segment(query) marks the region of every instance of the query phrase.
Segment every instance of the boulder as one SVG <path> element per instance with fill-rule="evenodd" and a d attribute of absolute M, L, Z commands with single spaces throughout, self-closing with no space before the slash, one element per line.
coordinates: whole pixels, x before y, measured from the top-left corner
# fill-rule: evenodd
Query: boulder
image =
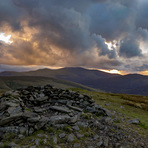
<path fill-rule="evenodd" d="M 138 119 L 131 119 L 133 120 L 129 120 L 128 123 L 131 124 L 140 124 L 140 120 Z"/>
<path fill-rule="evenodd" d="M 74 141 L 75 139 L 75 135 L 72 133 L 68 135 L 67 141 L 70 142 Z"/>
<path fill-rule="evenodd" d="M 66 115 L 59 115 L 57 116 L 51 116 L 49 119 L 49 123 L 53 125 L 56 124 L 62 124 L 70 122 L 72 119 L 70 116 Z"/>
<path fill-rule="evenodd" d="M 53 110 L 65 113 L 70 113 L 72 111 L 67 108 L 68 107 L 55 106 L 51 106 L 50 109 Z"/>

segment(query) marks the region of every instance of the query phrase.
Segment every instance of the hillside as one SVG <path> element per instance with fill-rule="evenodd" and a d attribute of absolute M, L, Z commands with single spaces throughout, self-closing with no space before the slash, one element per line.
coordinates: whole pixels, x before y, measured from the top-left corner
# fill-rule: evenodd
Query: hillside
<path fill-rule="evenodd" d="M 3 148 L 9 147 L 14 148 L 62 148 L 110 148 L 116 148 L 120 147 L 127 148 L 141 148 L 139 147 L 147 148 L 148 142 L 148 127 L 147 108 L 140 108 L 127 104 L 135 101 L 140 104 L 145 103 L 146 106 L 147 104 L 148 97 L 142 97 L 141 101 L 138 96 L 110 94 L 88 91 L 75 88 L 71 90 L 67 90 L 53 87 L 50 84 L 45 86 L 35 87 L 31 86 L 26 88 L 22 88 L 14 91 L 5 92 L 0 98 L 0 109 L 1 113 L 0 120 L 0 147 Z"/>
<path fill-rule="evenodd" d="M 88 87 L 83 85 L 68 81 L 64 80 L 61 80 L 53 78 L 44 77 L 30 76 L 13 76 L 11 77 L 0 77 L 0 89 L 6 90 L 11 89 L 17 89 L 21 87 L 32 86 L 32 85 L 35 86 L 39 86 L 43 85 L 50 84 L 59 88 L 80 88 L 90 90 L 96 90 L 92 88 L 90 88 Z"/>
<path fill-rule="evenodd" d="M 2 72 L 1 71 L 0 76 L 35 76 L 52 77 L 57 78 L 70 80 L 73 81 L 81 81 L 92 78 L 94 79 L 103 78 L 107 78 L 117 76 L 117 74 L 111 74 L 107 73 L 97 70 L 91 70 L 79 67 L 65 67 L 67 68 L 55 69 L 41 69 L 34 71 L 22 72 L 18 72 L 8 71 Z"/>
<path fill-rule="evenodd" d="M 137 74 L 129 74 L 129 75 L 113 77 L 112 78 L 100 79 L 89 82 L 85 83 L 81 83 L 83 84 L 91 87 L 93 84 L 93 88 L 96 88 L 104 90 L 108 92 L 119 93 L 129 94 L 144 95 L 148 96 L 148 76 L 145 76 Z M 92 85 L 89 85 L 90 84 Z"/>
<path fill-rule="evenodd" d="M 111 74 L 96 70 L 91 70 L 78 67 L 66 67 L 68 68 L 63 68 L 55 70 L 47 69 L 40 69 L 35 71 L 23 72 L 4 72 L 0 73 L 0 76 L 33 76 L 50 77 L 58 79 L 66 80 L 81 84 L 86 86 L 89 87 L 101 90 L 108 92 L 119 93 L 131 94 L 144 95 L 148 95 L 148 76 L 145 76 L 137 74 L 131 74 L 123 76 L 121 75 L 115 74 Z"/>

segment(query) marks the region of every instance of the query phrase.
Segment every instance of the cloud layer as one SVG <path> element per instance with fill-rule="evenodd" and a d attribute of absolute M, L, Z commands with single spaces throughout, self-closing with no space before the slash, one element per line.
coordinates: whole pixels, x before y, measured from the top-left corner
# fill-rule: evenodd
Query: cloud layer
<path fill-rule="evenodd" d="M 12 44 L 7 44 L 1 41 L 0 44 L 0 64 L 17 65 L 38 65 L 63 67 L 64 66 L 82 66 L 103 69 L 115 69 L 132 72 L 148 70 L 148 43 L 147 45 L 148 37 L 148 20 L 146 19 L 148 16 L 148 2 L 145 0 L 81 0 L 61 0 L 63 1 L 55 0 L 7 0 L 3 1 L 0 1 L 0 32 L 12 35 Z M 107 43 L 109 43 L 113 46 L 109 47 Z"/>

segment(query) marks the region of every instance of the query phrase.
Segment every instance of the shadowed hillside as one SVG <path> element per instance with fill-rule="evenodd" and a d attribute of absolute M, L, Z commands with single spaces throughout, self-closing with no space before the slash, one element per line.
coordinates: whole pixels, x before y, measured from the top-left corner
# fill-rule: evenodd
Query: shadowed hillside
<path fill-rule="evenodd" d="M 31 76 L 48 77 L 65 80 L 71 81 L 77 83 L 93 88 L 98 89 L 109 92 L 118 93 L 134 94 L 143 95 L 148 95 L 148 76 L 145 76 L 137 74 L 131 74 L 123 76 L 121 75 L 115 74 L 111 74 L 96 70 L 90 70 L 78 67 L 69 67 L 67 68 L 63 68 L 55 70 L 47 69 L 40 69 L 35 71 L 25 72 L 4 72 L 0 73 L 0 76 Z"/>

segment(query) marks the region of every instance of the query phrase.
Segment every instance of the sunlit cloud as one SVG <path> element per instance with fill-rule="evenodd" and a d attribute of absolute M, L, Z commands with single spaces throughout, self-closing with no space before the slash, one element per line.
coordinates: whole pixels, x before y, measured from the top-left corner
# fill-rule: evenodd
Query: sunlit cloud
<path fill-rule="evenodd" d="M 148 71 L 142 71 L 137 74 L 145 75 L 148 75 Z"/>
<path fill-rule="evenodd" d="M 5 33 L 0 33 L 0 40 L 4 42 L 10 44 L 14 42 L 9 39 L 11 39 L 11 35 L 5 35 Z"/>
<path fill-rule="evenodd" d="M 100 69 L 99 70 L 107 73 L 116 74 L 123 74 L 118 70 L 114 69 L 110 70 Z"/>

